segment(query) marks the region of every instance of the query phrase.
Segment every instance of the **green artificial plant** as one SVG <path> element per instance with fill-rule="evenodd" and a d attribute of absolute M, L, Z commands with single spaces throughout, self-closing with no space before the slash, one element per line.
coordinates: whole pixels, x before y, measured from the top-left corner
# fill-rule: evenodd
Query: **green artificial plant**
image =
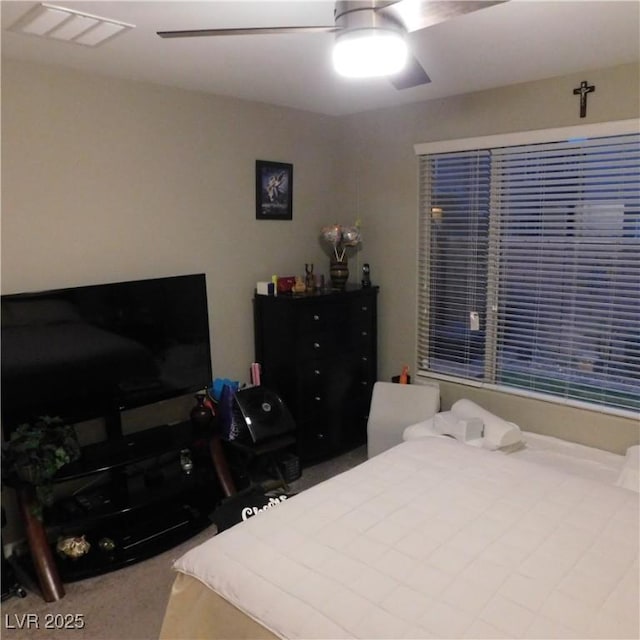
<path fill-rule="evenodd" d="M 22 481 L 32 485 L 35 491 L 34 514 L 41 518 L 43 507 L 51 504 L 53 500 L 53 478 L 59 469 L 80 457 L 80 447 L 74 427 L 57 417 L 41 416 L 33 421 L 19 425 L 11 434 L 3 449 L 3 475 L 17 477 Z"/>

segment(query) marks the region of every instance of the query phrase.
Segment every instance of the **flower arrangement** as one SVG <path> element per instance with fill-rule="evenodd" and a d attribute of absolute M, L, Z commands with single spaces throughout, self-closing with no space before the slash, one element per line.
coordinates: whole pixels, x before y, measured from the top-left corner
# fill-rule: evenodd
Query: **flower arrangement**
<path fill-rule="evenodd" d="M 356 247 L 361 244 L 362 240 L 361 229 L 361 221 L 358 219 L 353 226 L 343 226 L 339 224 L 330 225 L 322 228 L 321 233 L 322 240 L 329 245 L 332 249 L 333 256 L 337 262 L 341 262 L 345 261 L 346 252 L 348 247 Z"/>

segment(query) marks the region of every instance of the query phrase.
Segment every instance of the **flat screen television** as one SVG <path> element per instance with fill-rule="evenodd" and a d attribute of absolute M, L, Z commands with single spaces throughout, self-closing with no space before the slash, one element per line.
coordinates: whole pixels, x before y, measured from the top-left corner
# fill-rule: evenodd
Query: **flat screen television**
<path fill-rule="evenodd" d="M 73 422 L 102 417 L 119 417 L 120 412 L 201 390 L 211 383 L 210 339 L 205 274 L 181 276 L 86 286 L 39 292 L 5 295 L 1 296 L 1 367 L 2 419 L 5 433 L 21 422 L 42 415 L 58 416 Z"/>

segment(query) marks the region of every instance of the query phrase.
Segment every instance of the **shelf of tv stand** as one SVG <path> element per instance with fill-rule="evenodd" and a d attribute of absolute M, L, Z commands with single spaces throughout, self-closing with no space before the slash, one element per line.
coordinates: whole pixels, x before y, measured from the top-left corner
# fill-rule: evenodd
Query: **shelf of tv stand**
<path fill-rule="evenodd" d="M 95 487 L 58 501 L 50 508 L 46 510 L 44 515 L 47 528 L 70 532 L 82 532 L 85 528 L 124 514 L 130 514 L 156 505 L 164 509 L 164 503 L 200 492 L 214 494 L 217 489 L 217 481 L 213 468 L 207 468 L 201 459 L 194 459 L 194 469 L 189 475 L 182 472 L 177 459 L 162 467 L 162 480 L 157 484 L 148 484 L 144 474 L 140 473 L 132 477 L 122 478 L 122 484 L 110 483 Z M 84 507 L 78 499 L 83 497 L 90 498 Z"/>
<path fill-rule="evenodd" d="M 94 523 L 90 528 L 81 531 L 91 546 L 88 554 L 76 559 L 63 558 L 56 550 L 55 540 L 50 542 L 50 549 L 55 560 L 61 581 L 67 583 L 110 572 L 152 557 L 185 541 L 211 525 L 209 501 L 203 497 L 195 498 L 184 495 L 165 502 L 160 510 L 147 509 L 142 518 L 115 520 Z M 116 545 L 114 551 L 102 551 L 99 542 L 106 537 L 112 539 Z"/>
<path fill-rule="evenodd" d="M 63 583 L 109 572 L 155 555 L 188 539 L 211 524 L 209 516 L 222 497 L 217 463 L 212 459 L 213 435 L 194 428 L 190 420 L 174 424 L 162 425 L 127 435 L 113 434 L 104 441 L 84 446 L 79 460 L 63 467 L 53 480 L 58 483 L 94 476 L 83 490 L 64 496 L 50 509 L 45 509 L 41 522 L 32 513 L 33 489 L 18 484 L 18 501 L 28 538 L 30 554 L 20 560 L 34 569 L 44 600 L 51 602 L 64 596 Z M 92 546 L 88 555 L 73 561 L 58 555 L 55 544 L 60 537 L 84 535 Z M 179 451 L 185 448 L 192 450 L 193 472 L 187 476 L 181 469 Z M 86 500 L 77 504 L 81 508 L 64 512 L 63 503 L 74 499 L 74 495 L 95 498 L 88 506 Z M 113 539 L 116 546 L 112 552 L 104 552 L 98 543 L 104 537 Z M 162 472 L 163 482 L 158 483 L 158 472 Z"/>
<path fill-rule="evenodd" d="M 104 441 L 82 447 L 82 454 L 80 459 L 63 467 L 53 479 L 57 482 L 62 482 L 79 478 L 94 474 L 108 471 L 191 446 L 197 435 L 190 421 L 170 425 L 162 425 L 117 438 Z"/>

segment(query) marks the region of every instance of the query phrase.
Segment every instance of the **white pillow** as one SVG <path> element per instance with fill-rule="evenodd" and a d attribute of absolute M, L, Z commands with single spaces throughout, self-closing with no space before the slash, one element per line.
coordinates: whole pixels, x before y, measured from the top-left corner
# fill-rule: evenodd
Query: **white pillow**
<path fill-rule="evenodd" d="M 404 429 L 402 439 L 405 441 L 420 439 L 426 437 L 441 436 L 434 428 L 434 418 L 429 418 L 429 419 L 409 426 Z"/>
<path fill-rule="evenodd" d="M 521 445 L 524 441 L 520 428 L 514 423 L 508 422 L 496 415 L 491 413 L 479 405 L 467 399 L 462 399 L 455 402 L 451 409 L 451 413 L 458 419 L 480 418 L 484 424 L 483 443 L 483 447 L 492 450 L 501 449 L 503 450 L 507 448 L 511 449 Z"/>

